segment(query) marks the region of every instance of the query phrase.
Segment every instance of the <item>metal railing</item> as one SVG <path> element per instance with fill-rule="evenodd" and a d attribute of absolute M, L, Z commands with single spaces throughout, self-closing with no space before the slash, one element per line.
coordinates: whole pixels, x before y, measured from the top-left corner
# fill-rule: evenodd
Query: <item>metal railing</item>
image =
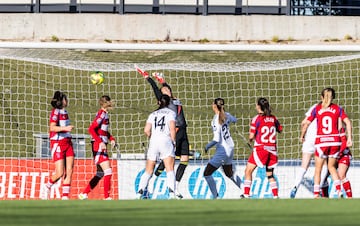
<path fill-rule="evenodd" d="M 15 1 L 8 1 L 8 3 L 4 3 L 0 1 L 0 13 L 102 13 L 125 14 L 179 14 L 210 15 L 218 14 L 229 15 L 251 15 L 255 14 L 268 15 L 353 15 L 360 15 L 360 2 L 354 1 L 345 1 L 348 5 L 331 5 L 331 0 L 329 0 L 329 4 L 318 6 L 311 5 L 309 0 L 281 0 L 276 1 L 257 0 L 261 3 L 254 5 L 249 4 L 249 0 L 235 0 L 235 5 L 232 0 L 231 3 L 224 1 L 224 4 L 209 4 L 209 0 L 194 0 L 194 4 L 184 5 L 186 4 L 176 4 L 176 1 L 155 0 L 145 2 L 140 0 L 135 4 L 126 3 L 126 0 L 115 0 L 111 3 L 98 0 L 99 3 L 86 3 L 86 1 L 76 0 L 59 0 L 58 3 L 49 3 L 39 0 L 19 0 Z"/>

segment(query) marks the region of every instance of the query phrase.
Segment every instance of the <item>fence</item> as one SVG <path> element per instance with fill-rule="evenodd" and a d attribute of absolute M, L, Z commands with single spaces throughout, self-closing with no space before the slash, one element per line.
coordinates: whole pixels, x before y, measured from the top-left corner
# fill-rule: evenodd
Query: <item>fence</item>
<path fill-rule="evenodd" d="M 0 6 L 0 13 L 94 13 L 103 13 L 126 14 L 138 13 L 153 14 L 183 14 L 208 15 L 215 14 L 238 15 L 263 14 L 270 15 L 360 15 L 360 11 L 359 2 L 350 0 L 340 4 L 334 5 L 331 0 L 327 3 L 323 5 L 315 5 L 309 1 L 293 0 L 211 0 L 172 0 L 172 1 L 158 0 L 89 0 L 2 0 Z"/>

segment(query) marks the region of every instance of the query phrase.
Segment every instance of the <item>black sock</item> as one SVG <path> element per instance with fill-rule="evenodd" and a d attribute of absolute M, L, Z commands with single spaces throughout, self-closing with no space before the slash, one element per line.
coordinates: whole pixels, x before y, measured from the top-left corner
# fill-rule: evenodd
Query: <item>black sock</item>
<path fill-rule="evenodd" d="M 164 163 L 165 162 L 161 161 L 155 171 L 155 175 L 158 176 L 164 171 L 165 167 Z"/>
<path fill-rule="evenodd" d="M 188 163 L 189 162 L 180 162 L 180 163 L 177 169 L 176 174 L 176 181 L 178 181 L 179 182 L 183 176 L 184 174 L 185 168 L 187 167 Z"/>

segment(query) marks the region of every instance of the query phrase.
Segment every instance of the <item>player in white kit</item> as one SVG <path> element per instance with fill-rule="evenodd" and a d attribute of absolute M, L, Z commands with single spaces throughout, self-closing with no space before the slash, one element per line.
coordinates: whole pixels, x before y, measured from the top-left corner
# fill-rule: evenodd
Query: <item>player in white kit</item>
<path fill-rule="evenodd" d="M 150 138 L 145 171 L 140 180 L 137 195 L 139 199 L 143 198 L 144 192 L 146 187 L 147 187 L 154 170 L 157 158 L 162 159 L 165 165 L 167 180 L 167 184 L 169 191 L 169 198 L 175 198 L 175 194 L 174 192 L 176 188 L 175 181 L 174 167 L 175 159 L 175 150 L 176 128 L 175 124 L 176 116 L 175 112 L 168 108 L 170 101 L 170 97 L 167 95 L 162 95 L 159 101 L 159 108 L 148 116 L 144 130 L 147 137 Z"/>
<path fill-rule="evenodd" d="M 214 135 L 212 140 L 207 144 L 205 148 L 205 152 L 208 152 L 209 149 L 215 145 L 216 145 L 216 151 L 213 157 L 209 161 L 204 171 L 204 176 L 206 180 L 212 194 L 212 198 L 214 199 L 218 198 L 216 183 L 212 175 L 221 165 L 223 169 L 225 174 L 229 178 L 240 188 L 241 182 L 240 177 L 233 172 L 232 163 L 234 151 L 234 143 L 230 133 L 230 123 L 234 123 L 238 120 L 229 113 L 224 111 L 224 99 L 220 98 L 216 98 L 212 104 L 212 108 L 215 114 L 211 124 Z"/>

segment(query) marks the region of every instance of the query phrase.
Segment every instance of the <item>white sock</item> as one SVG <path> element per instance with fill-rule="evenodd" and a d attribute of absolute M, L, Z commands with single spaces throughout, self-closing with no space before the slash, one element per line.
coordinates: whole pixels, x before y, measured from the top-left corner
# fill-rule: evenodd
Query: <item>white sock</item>
<path fill-rule="evenodd" d="M 149 181 L 148 184 L 148 185 L 147 189 L 150 194 L 152 194 L 154 191 L 155 181 L 157 177 L 156 176 L 152 176 Z"/>
<path fill-rule="evenodd" d="M 175 192 L 176 186 L 175 180 L 175 176 L 174 171 L 168 171 L 170 172 L 166 172 L 167 180 L 167 184 L 168 188 L 172 190 L 174 192 Z"/>
<path fill-rule="evenodd" d="M 308 169 L 305 169 L 302 167 L 301 166 L 296 174 L 296 176 L 294 186 L 296 186 L 296 188 L 300 188 L 299 187 L 302 181 L 307 170 Z"/>
<path fill-rule="evenodd" d="M 139 191 L 141 190 L 144 191 L 146 187 L 147 186 L 150 179 L 152 175 L 153 174 L 149 174 L 145 171 L 143 175 L 142 174 L 139 184 L 138 192 Z"/>
<path fill-rule="evenodd" d="M 181 182 L 177 181 L 175 182 L 176 184 L 175 188 L 176 186 L 176 192 L 179 193 L 180 193 L 179 190 L 179 183 Z"/>
<path fill-rule="evenodd" d="M 207 181 L 208 185 L 213 196 L 213 198 L 217 198 L 217 192 L 216 183 L 214 179 L 210 174 L 209 176 L 205 176 L 205 180 Z"/>

